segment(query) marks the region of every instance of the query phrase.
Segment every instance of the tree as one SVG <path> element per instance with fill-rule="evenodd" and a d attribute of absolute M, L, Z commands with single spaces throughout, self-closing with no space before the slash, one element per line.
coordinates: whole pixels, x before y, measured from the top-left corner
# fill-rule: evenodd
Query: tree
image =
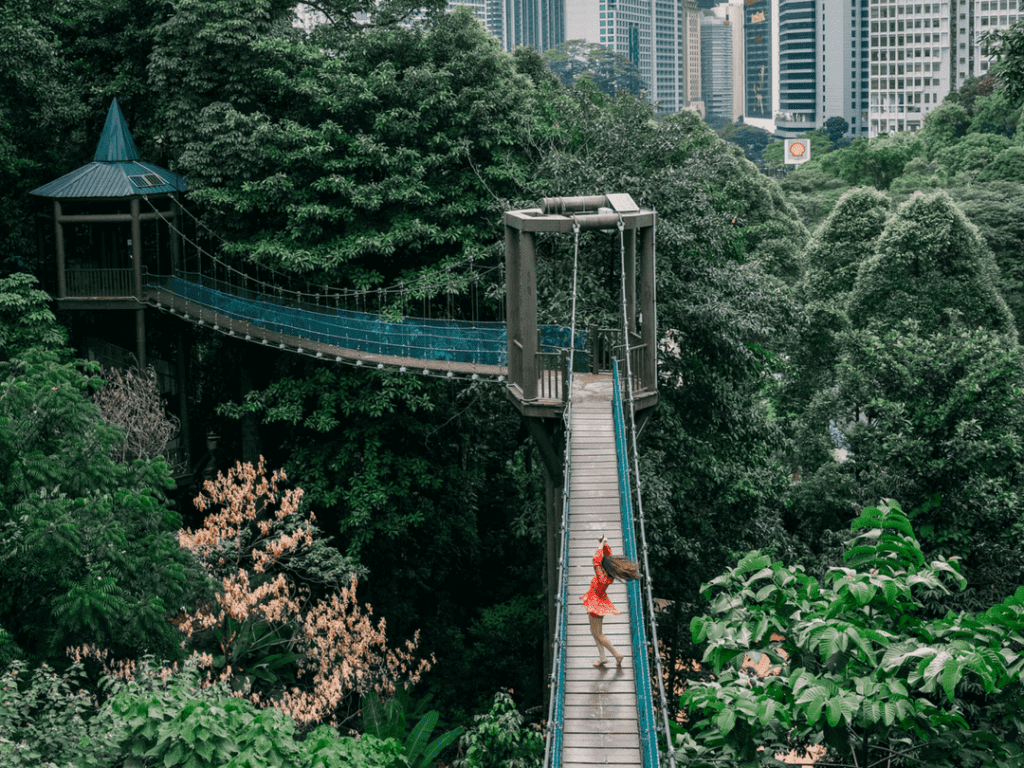
<path fill-rule="evenodd" d="M 1013 532 L 1020 526 L 1021 460 L 1017 447 L 1024 438 L 1024 426 L 1019 415 L 1024 370 L 1016 347 L 1000 334 L 953 323 L 949 329 L 925 335 L 915 321 L 906 321 L 881 334 L 859 329 L 839 335 L 840 351 L 832 382 L 814 397 L 804 415 L 796 445 L 803 480 L 794 486 L 792 514 L 810 538 L 827 541 L 827 531 L 841 530 L 860 507 L 875 499 L 901 493 L 912 510 L 926 554 L 961 555 L 972 587 L 957 595 L 928 606 L 940 614 L 951 608 L 986 609 L 993 594 L 1014 589 L 1024 574 L 1024 564 Z M 830 421 L 840 427 L 850 456 L 844 461 L 834 460 L 835 441 L 826 428 Z"/>
<path fill-rule="evenodd" d="M 924 156 L 920 156 L 909 161 L 904 167 L 903 173 L 893 181 L 888 190 L 889 197 L 895 204 L 904 202 L 918 192 L 930 193 L 942 189 L 948 189 L 950 181 L 951 172 L 937 160 L 930 160 Z"/>
<path fill-rule="evenodd" d="M 1020 104 L 1024 99 L 1024 26 L 1019 22 L 1004 30 L 993 31 L 983 36 L 982 43 L 984 51 L 989 55 L 994 55 L 996 61 L 988 73 L 997 80 L 999 86 L 1009 97 L 1013 103 Z"/>
<path fill-rule="evenodd" d="M 952 187 L 948 192 L 970 221 L 977 227 L 980 235 L 992 253 L 999 270 L 997 287 L 1014 316 L 1018 328 L 1024 326 L 1024 266 L 1019 257 L 1024 245 L 1024 222 L 1016 213 L 1024 202 L 1024 152 L 1020 148 L 1012 147 L 1001 153 L 982 177 L 983 183 Z M 996 168 L 1009 172 L 1015 167 L 1020 170 L 1019 182 L 999 180 L 999 175 L 989 173 Z"/>
<path fill-rule="evenodd" d="M 140 459 L 152 459 L 163 455 L 178 429 L 178 419 L 166 413 L 160 393 L 156 370 L 151 366 L 144 371 L 107 369 L 100 373 L 105 385 L 93 397 L 105 422 L 119 426 L 124 432 L 124 438 L 113 457 L 120 462 Z"/>
<path fill-rule="evenodd" d="M 820 167 L 809 163 L 802 166 L 798 172 L 790 173 L 779 181 L 779 185 L 785 194 L 787 199 L 799 213 L 801 220 L 811 234 L 816 230 L 832 210 L 839 198 L 852 188 L 847 182 L 823 171 Z"/>
<path fill-rule="evenodd" d="M 711 614 L 692 621 L 693 641 L 706 645 L 702 660 L 715 674 L 714 682 L 690 683 L 681 700 L 692 724 L 681 736 L 692 765 L 775 764 L 774 755 L 814 744 L 828 748 L 828 763 L 854 767 L 900 759 L 910 765 L 953 766 L 968 758 L 990 766 L 1013 764 L 1024 754 L 1019 728 L 1021 649 L 1016 629 L 1024 615 L 1024 588 L 982 613 L 929 617 L 925 605 L 931 594 L 946 594 L 965 585 L 956 556 L 926 559 L 898 502 L 886 500 L 877 507 L 866 507 L 852 523 L 841 567 L 830 568 L 820 583 L 798 566 L 787 566 L 755 551 L 745 555 L 736 567 L 701 587 L 703 596 L 711 601 Z M 744 660 L 758 661 L 766 656 L 761 675 L 744 666 Z"/>
<path fill-rule="evenodd" d="M 9 360 L 34 347 L 51 348 L 60 348 L 66 343 L 66 331 L 56 323 L 56 319 L 49 307 L 49 295 L 36 287 L 38 282 L 34 276 L 24 273 L 16 273 L 0 279 L 0 359 Z"/>
<path fill-rule="evenodd" d="M 67 645 L 98 644 L 125 655 L 150 650 L 175 659 L 179 641 L 166 619 L 166 612 L 201 593 L 204 586 L 171 534 L 181 521 L 164 494 L 174 485 L 163 459 L 125 464 L 112 459 L 124 436 L 120 428 L 105 423 L 88 395 L 102 383 L 56 352 L 31 349 L 0 367 L 0 517 L 5 545 L 0 555 L 0 625 L 9 633 L 19 655 L 58 664 Z"/>
<path fill-rule="evenodd" d="M 831 144 L 831 149 L 838 149 L 850 145 L 851 140 L 843 137 L 848 133 L 850 126 L 848 122 L 841 116 L 833 116 L 824 121 L 823 126 L 817 131 L 822 135 L 827 137 Z"/>
<path fill-rule="evenodd" d="M 891 329 L 901 319 L 912 318 L 919 322 L 922 334 L 930 334 L 950 327 L 951 315 L 961 316 L 966 327 L 991 329 L 1016 340 L 1016 328 L 1008 308 L 994 285 L 998 271 L 974 228 L 944 191 L 929 196 L 917 195 L 900 207 L 878 240 L 877 252 L 862 265 L 848 305 L 848 313 L 855 328 Z"/>
<path fill-rule="evenodd" d="M 397 684 L 415 684 L 431 664 L 412 655 L 419 641 L 418 631 L 405 650 L 388 648 L 383 620 L 374 626 L 370 607 L 362 614 L 355 597 L 357 579 L 352 564 L 316 542 L 312 517 L 299 521 L 303 489 L 283 489 L 284 474 L 278 471 L 268 478 L 262 460 L 259 466 L 238 463 L 228 474 L 207 482 L 196 504 L 201 511 L 209 511 L 202 529 L 179 531 L 179 545 L 194 554 L 208 575 L 219 583 L 213 602 L 175 620 L 178 626 L 190 639 L 196 631 L 211 630 L 217 642 L 215 655 L 193 653 L 211 668 L 210 679 L 229 684 L 258 704 L 274 706 L 300 723 L 337 722 L 352 698 L 372 690 L 392 694 Z M 326 597 L 316 599 L 309 582 L 326 589 Z M 351 584 L 343 586 L 342 577 L 351 572 Z"/>
<path fill-rule="evenodd" d="M 809 244 L 804 255 L 805 269 L 801 287 L 804 298 L 808 301 L 844 303 L 854 287 L 860 265 L 874 253 L 875 244 L 882 233 L 892 212 L 892 204 L 885 195 L 873 189 L 859 188 L 843 195 Z"/>
<path fill-rule="evenodd" d="M 975 104 L 970 130 L 971 133 L 992 133 L 1005 136 L 1012 139 L 1016 132 L 1021 113 L 1021 105 L 1013 103 L 1008 94 L 1002 91 L 998 91 L 987 96 L 979 97 Z"/>
<path fill-rule="evenodd" d="M 993 92 L 997 83 L 995 78 L 991 72 L 980 78 L 968 77 L 959 87 L 948 94 L 945 100 L 963 107 L 970 117 L 974 117 L 976 104 L 979 99 L 990 96 Z"/>
<path fill-rule="evenodd" d="M 599 91 L 613 97 L 621 91 L 637 95 L 643 90 L 644 84 L 638 68 L 627 58 L 602 45 L 581 40 L 570 40 L 545 50 L 542 56 L 544 62 L 566 88 L 570 88 L 581 78 L 591 82 Z"/>
<path fill-rule="evenodd" d="M 954 102 L 945 101 L 925 116 L 923 128 L 919 135 L 926 143 L 928 157 L 933 158 L 942 150 L 955 144 L 967 134 L 970 126 L 970 115 L 964 107 Z"/>
<path fill-rule="evenodd" d="M 735 144 L 743 149 L 745 157 L 759 166 L 763 164 L 763 153 L 765 149 L 775 138 L 770 133 L 754 126 L 730 123 L 717 133 L 721 138 Z"/>
<path fill-rule="evenodd" d="M 984 171 L 993 164 L 997 156 L 1003 151 L 1010 147 L 1010 139 L 998 132 L 971 132 L 956 144 L 939 150 L 934 155 L 935 162 L 951 176 L 967 171 Z"/>
<path fill-rule="evenodd" d="M 515 69 L 514 61 L 465 9 L 445 15 L 429 28 L 369 28 L 327 51 L 298 40 L 270 12 L 286 13 L 286 4 L 263 9 L 263 0 L 252 0 L 255 6 L 185 2 L 161 30 L 151 67 L 153 88 L 169 91 L 161 113 L 169 125 L 162 140 L 181 149 L 180 170 L 189 175 L 191 198 L 214 212 L 212 222 L 229 240 L 221 247 L 225 257 L 331 283 L 365 288 L 409 277 L 448 258 L 488 257 L 500 212 L 515 195 L 514 179 L 520 178 L 524 131 L 531 131 L 538 86 Z"/>

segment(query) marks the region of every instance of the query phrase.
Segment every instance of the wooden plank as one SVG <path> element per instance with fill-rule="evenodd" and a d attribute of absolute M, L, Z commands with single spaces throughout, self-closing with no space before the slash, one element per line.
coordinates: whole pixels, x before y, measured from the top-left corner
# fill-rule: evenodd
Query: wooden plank
<path fill-rule="evenodd" d="M 562 756 L 562 765 L 590 764 L 613 765 L 617 766 L 638 765 L 642 762 L 639 749 L 609 749 L 578 747 L 563 747 Z"/>
<path fill-rule="evenodd" d="M 593 705 L 571 705 L 567 704 L 564 708 L 564 718 L 566 722 L 588 722 L 594 720 L 606 720 L 612 727 L 619 728 L 632 725 L 634 733 L 637 729 L 637 711 L 635 706 L 618 706 L 612 703 L 605 703 L 601 702 Z"/>
<path fill-rule="evenodd" d="M 563 729 L 563 748 L 584 748 L 592 746 L 607 749 L 640 749 L 639 736 L 637 732 L 628 733 L 612 732 L 595 733 L 580 726 L 579 730 L 573 730 Z"/>

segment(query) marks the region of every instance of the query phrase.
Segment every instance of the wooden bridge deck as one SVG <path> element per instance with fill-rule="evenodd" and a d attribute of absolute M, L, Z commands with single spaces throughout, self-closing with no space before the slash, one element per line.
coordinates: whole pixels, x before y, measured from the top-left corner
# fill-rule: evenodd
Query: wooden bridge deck
<path fill-rule="evenodd" d="M 611 374 L 574 376 L 573 393 L 569 535 L 569 580 L 565 701 L 562 764 L 568 766 L 614 765 L 629 768 L 643 765 L 639 739 L 628 602 L 624 583 L 615 580 L 607 593 L 622 615 L 604 617 L 603 631 L 619 653 L 625 654 L 622 668 L 617 668 L 612 656 L 604 668 L 593 667 L 599 652 L 589 630 L 589 621 L 580 599 L 587 591 L 594 573 L 591 562 L 601 534 L 607 536 L 613 553 L 622 554 L 623 538 L 611 404 L 613 386 Z"/>

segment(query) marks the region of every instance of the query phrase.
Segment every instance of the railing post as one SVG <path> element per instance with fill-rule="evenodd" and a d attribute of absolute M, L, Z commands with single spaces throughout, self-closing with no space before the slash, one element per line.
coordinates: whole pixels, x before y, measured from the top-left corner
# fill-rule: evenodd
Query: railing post
<path fill-rule="evenodd" d="M 561 399 L 563 403 L 567 403 L 569 398 L 569 391 L 570 373 L 569 369 L 570 361 L 568 350 L 562 348 L 560 356 L 560 369 L 562 377 L 562 388 Z"/>

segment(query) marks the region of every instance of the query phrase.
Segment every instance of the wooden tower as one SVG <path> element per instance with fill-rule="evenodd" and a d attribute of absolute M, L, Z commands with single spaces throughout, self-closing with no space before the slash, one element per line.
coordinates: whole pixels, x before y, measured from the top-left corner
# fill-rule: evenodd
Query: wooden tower
<path fill-rule="evenodd" d="M 60 310 L 99 311 L 130 313 L 135 327 L 135 356 L 140 369 L 147 364 L 145 308 L 148 274 L 170 274 L 179 264 L 181 253 L 179 208 L 173 194 L 188 191 L 185 178 L 141 159 L 116 98 L 111 104 L 92 162 L 30 192 L 34 196 L 52 201 L 42 218 L 52 220 L 54 254 L 46 254 L 45 238 L 39 237 L 41 261 L 55 257 L 57 276 L 56 302 Z M 179 339 L 176 361 L 182 448 L 187 457 L 189 436 L 185 371 L 185 344 Z"/>

